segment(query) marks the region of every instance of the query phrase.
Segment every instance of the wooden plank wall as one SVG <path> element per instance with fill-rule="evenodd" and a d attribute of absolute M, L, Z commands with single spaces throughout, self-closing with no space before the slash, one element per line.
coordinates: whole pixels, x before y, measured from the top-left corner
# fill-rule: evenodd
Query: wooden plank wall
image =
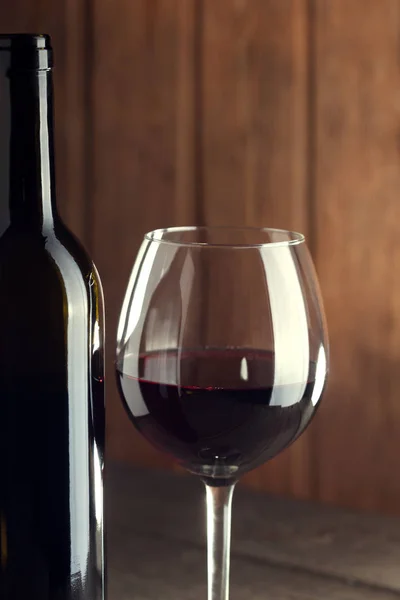
<path fill-rule="evenodd" d="M 112 365 L 116 321 L 127 278 L 143 233 L 155 227 L 186 224 L 239 224 L 287 227 L 305 231 L 317 266 L 325 300 L 332 347 L 332 375 L 324 403 L 310 430 L 285 454 L 246 477 L 248 486 L 360 508 L 400 513 L 400 479 L 396 469 L 400 445 L 400 283 L 396 268 L 400 261 L 398 226 L 400 177 L 399 142 L 400 110 L 399 46 L 400 34 L 400 0 L 119 0 L 51 1 L 0 0 L 0 20 L 3 31 L 46 30 L 53 34 L 57 65 L 56 75 L 58 178 L 63 215 L 95 257 L 105 286 L 108 324 L 108 450 L 110 457 L 146 465 L 169 466 L 169 462 L 136 435 L 121 408 L 114 385 Z"/>
<path fill-rule="evenodd" d="M 400 35 L 400 3 L 396 0 L 325 0 L 315 2 L 314 20 L 315 24 L 314 73 L 313 77 L 315 150 L 313 165 L 314 225 L 316 238 L 315 255 L 326 302 L 331 335 L 333 376 L 326 404 L 313 431 L 317 465 L 319 497 L 325 500 L 400 512 L 400 479 L 397 475 L 400 438 L 400 280 L 397 275 L 397 267 L 400 263 L 400 242 L 398 232 L 398 219 L 400 215 L 400 148 L 399 144 L 400 106 L 399 47 Z"/>

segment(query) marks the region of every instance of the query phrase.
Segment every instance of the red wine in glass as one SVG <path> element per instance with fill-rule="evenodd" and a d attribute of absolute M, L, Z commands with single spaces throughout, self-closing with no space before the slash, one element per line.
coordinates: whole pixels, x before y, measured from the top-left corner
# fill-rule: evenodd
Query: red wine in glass
<path fill-rule="evenodd" d="M 124 371 L 117 369 L 117 381 L 125 407 L 136 428 L 155 446 L 174 457 L 180 464 L 190 471 L 212 481 L 213 485 L 227 484 L 249 470 L 275 456 L 295 440 L 308 424 L 318 404 L 313 398 L 316 382 L 315 364 L 310 362 L 306 381 L 274 386 L 274 353 L 263 350 L 236 348 L 154 352 L 139 356 L 139 378 L 129 375 L 130 356 L 125 356 Z M 160 372 L 164 374 L 163 381 L 156 379 Z M 132 367 L 138 359 L 131 356 Z"/>

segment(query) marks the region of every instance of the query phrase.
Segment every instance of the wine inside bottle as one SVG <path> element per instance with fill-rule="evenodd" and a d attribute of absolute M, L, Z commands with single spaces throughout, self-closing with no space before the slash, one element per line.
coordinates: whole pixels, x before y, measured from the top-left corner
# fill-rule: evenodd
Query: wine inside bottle
<path fill-rule="evenodd" d="M 0 600 L 104 600 L 103 491 L 104 417 L 103 336 L 103 308 L 101 284 L 95 267 L 80 245 L 62 222 L 57 212 L 54 171 L 53 134 L 52 53 L 48 35 L 0 35 Z"/>

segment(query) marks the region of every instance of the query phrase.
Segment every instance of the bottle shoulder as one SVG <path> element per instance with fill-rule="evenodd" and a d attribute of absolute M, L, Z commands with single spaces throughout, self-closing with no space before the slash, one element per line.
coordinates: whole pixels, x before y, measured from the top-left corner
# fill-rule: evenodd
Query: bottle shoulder
<path fill-rule="evenodd" d="M 65 224 L 60 221 L 56 223 L 53 229 L 47 232 L 44 232 L 45 241 L 45 249 L 50 254 L 56 254 L 61 252 L 66 255 L 67 253 L 79 266 L 85 275 L 94 274 L 97 276 L 97 271 L 93 262 L 83 244 Z"/>
<path fill-rule="evenodd" d="M 62 227 L 56 227 L 53 232 L 46 236 L 45 247 L 46 252 L 58 268 L 64 280 L 66 279 L 70 280 L 79 278 L 79 274 L 84 278 L 86 285 L 90 287 L 92 292 L 102 303 L 102 288 L 99 275 L 94 263 L 81 242 L 76 237 L 64 224 Z"/>
<path fill-rule="evenodd" d="M 61 222 L 56 222 L 54 226 L 39 231 L 27 228 L 10 225 L 7 229 L 0 237 L 0 263 L 13 262 L 24 260 L 28 263 L 32 264 L 35 259 L 55 258 L 62 254 L 66 260 L 69 256 L 70 262 L 74 261 L 84 273 L 89 273 L 93 270 L 98 278 L 97 270 L 83 245 L 69 229 Z"/>
<path fill-rule="evenodd" d="M 68 283 L 81 281 L 80 286 L 89 287 L 102 302 L 102 289 L 100 279 L 96 268 L 83 246 L 69 229 L 63 223 L 57 223 L 53 228 L 41 231 L 28 230 L 20 227 L 10 226 L 0 238 L 0 283 L 5 283 L 12 288 L 20 288 L 33 285 L 58 287 L 57 283 L 65 289 Z"/>

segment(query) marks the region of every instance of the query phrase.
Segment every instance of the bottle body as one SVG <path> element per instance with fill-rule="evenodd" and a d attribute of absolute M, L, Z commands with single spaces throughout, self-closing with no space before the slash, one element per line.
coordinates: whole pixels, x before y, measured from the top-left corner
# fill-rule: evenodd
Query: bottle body
<path fill-rule="evenodd" d="M 11 92 L 11 120 L 9 164 L 10 179 L 7 186 L 0 182 L 0 599 L 8 600 L 104 600 L 103 488 L 104 434 L 103 308 L 101 285 L 96 269 L 80 245 L 62 223 L 55 211 L 51 140 L 48 129 L 52 117 L 48 102 L 48 72 L 18 74 L 17 92 Z M 24 111 L 21 96 L 23 87 L 31 104 Z M 32 115 L 25 123 L 25 114 Z"/>

